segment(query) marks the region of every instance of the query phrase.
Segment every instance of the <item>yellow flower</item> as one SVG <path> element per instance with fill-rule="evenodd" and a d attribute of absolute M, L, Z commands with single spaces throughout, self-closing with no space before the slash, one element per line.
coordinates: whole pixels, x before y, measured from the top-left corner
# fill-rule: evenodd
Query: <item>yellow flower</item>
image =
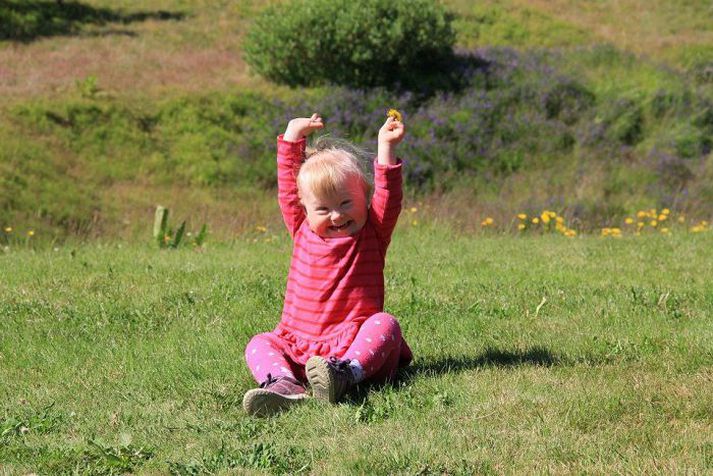
<path fill-rule="evenodd" d="M 651 220 L 649 224 L 651 225 L 649 226 L 656 227 L 658 224 L 659 223 L 655 220 Z"/>
<path fill-rule="evenodd" d="M 489 217 L 487 217 L 481 222 L 481 226 L 489 226 L 493 224 L 494 222 L 493 218 Z"/>
<path fill-rule="evenodd" d="M 564 222 L 564 218 L 560 216 L 557 216 L 556 218 L 556 222 L 559 224 L 563 224 Z"/>
<path fill-rule="evenodd" d="M 665 228 L 661 228 L 660 231 L 661 233 L 666 234 L 670 233 L 670 230 L 669 229 L 664 227 Z"/>
<path fill-rule="evenodd" d="M 550 216 L 548 212 L 546 211 L 542 213 L 540 219 L 541 217 L 542 222 L 545 224 L 549 223 L 550 219 Z"/>
<path fill-rule="evenodd" d="M 577 234 L 578 233 L 574 230 L 570 229 L 565 233 L 565 236 L 570 237 L 575 237 Z"/>
<path fill-rule="evenodd" d="M 386 116 L 394 118 L 394 120 L 401 122 L 402 120 L 402 116 L 400 112 L 398 110 L 394 109 L 389 109 Z"/>
<path fill-rule="evenodd" d="M 637 224 L 637 228 L 641 229 L 642 228 L 646 225 L 645 224 L 644 222 L 638 222 Z"/>
<path fill-rule="evenodd" d="M 526 227 L 526 225 L 522 223 L 521 223 L 519 224 L 518 225 L 518 230 L 524 230 Z"/>
<path fill-rule="evenodd" d="M 660 222 L 664 221 L 669 217 L 665 214 L 660 214 L 658 217 L 658 221 Z"/>
<path fill-rule="evenodd" d="M 519 213 L 516 217 L 520 219 L 523 220 L 527 219 L 527 215 L 524 213 Z"/>
<path fill-rule="evenodd" d="M 9 227 L 5 227 L 4 230 L 7 233 L 11 233 L 13 229 L 12 228 L 12 227 L 7 226 Z"/>
<path fill-rule="evenodd" d="M 29 230 L 27 233 L 28 236 L 30 237 L 34 236 L 35 232 L 34 230 Z"/>
<path fill-rule="evenodd" d="M 415 207 L 411 207 L 410 210 L 411 213 L 414 213 L 418 211 L 419 210 Z"/>
<path fill-rule="evenodd" d="M 670 212 L 671 211 L 667 208 L 665 208 L 662 210 L 662 214 L 664 214 L 668 215 Z"/>
<path fill-rule="evenodd" d="M 258 232 L 264 233 L 267 232 L 267 228 L 264 226 L 259 225 L 255 227 Z"/>
<path fill-rule="evenodd" d="M 532 219 L 532 223 L 534 224 L 538 224 L 540 220 L 538 220 L 540 219 L 536 217 Z"/>
<path fill-rule="evenodd" d="M 633 218 L 629 217 L 628 216 L 625 220 L 625 222 L 628 226 L 629 225 L 633 224 L 634 220 Z"/>
<path fill-rule="evenodd" d="M 644 211 L 638 211 L 637 213 L 637 217 L 639 218 L 643 218 L 648 216 L 648 213 Z"/>
<path fill-rule="evenodd" d="M 685 216 L 679 216 L 678 218 L 678 222 L 680 223 L 684 223 L 686 219 Z"/>
<path fill-rule="evenodd" d="M 601 236 L 609 236 L 611 232 L 611 229 L 609 228 L 602 228 L 601 232 Z"/>
<path fill-rule="evenodd" d="M 418 225 L 418 220 L 413 220 L 412 223 L 413 227 L 414 226 Z"/>

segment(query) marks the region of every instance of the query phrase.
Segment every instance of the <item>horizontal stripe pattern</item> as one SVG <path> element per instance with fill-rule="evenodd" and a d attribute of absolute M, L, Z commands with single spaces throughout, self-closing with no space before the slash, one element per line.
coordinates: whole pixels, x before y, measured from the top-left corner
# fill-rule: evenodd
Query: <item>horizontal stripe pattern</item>
<path fill-rule="evenodd" d="M 402 191 L 401 164 L 386 166 L 375 163 L 375 187 L 366 224 L 356 235 L 346 237 L 323 239 L 310 230 L 299 202 L 296 184 L 296 176 L 304 157 L 305 140 L 287 142 L 278 137 L 278 198 L 285 223 L 294 241 L 293 254 L 289 272 L 281 323 L 281 327 L 318 339 L 322 336 L 338 332 L 341 326 L 361 317 L 372 315 L 383 310 L 384 294 L 384 279 L 383 274 L 385 254 L 401 209 Z"/>

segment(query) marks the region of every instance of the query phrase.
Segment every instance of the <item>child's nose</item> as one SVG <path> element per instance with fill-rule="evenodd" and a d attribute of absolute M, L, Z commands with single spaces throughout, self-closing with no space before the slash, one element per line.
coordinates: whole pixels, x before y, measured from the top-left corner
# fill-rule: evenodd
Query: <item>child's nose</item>
<path fill-rule="evenodd" d="M 333 210 L 330 217 L 332 222 L 336 222 L 340 220 L 342 218 L 343 214 L 340 210 Z"/>

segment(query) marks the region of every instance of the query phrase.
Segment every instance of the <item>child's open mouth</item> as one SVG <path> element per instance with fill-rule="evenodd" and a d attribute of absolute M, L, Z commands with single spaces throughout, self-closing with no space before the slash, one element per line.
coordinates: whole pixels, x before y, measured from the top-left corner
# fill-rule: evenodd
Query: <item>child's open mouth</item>
<path fill-rule="evenodd" d="M 335 225 L 329 226 L 329 229 L 333 231 L 341 231 L 347 228 L 352 222 L 352 220 L 350 220 L 338 226 Z"/>

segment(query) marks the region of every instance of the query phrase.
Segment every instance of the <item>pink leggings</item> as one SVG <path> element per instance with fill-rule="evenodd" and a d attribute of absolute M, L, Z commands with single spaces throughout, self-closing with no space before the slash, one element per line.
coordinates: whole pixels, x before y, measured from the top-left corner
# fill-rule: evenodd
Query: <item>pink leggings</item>
<path fill-rule="evenodd" d="M 364 321 L 351 344 L 343 356 L 335 356 L 344 359 L 357 359 L 364 370 L 364 380 L 379 382 L 392 379 L 398 369 L 403 342 L 399 323 L 394 317 L 386 313 L 377 313 Z M 257 382 L 266 381 L 268 373 L 275 377 L 282 375 L 305 381 L 304 365 L 294 361 L 281 350 L 280 341 L 276 334 L 270 332 L 257 335 L 250 340 L 245 350 L 247 365 Z"/>

